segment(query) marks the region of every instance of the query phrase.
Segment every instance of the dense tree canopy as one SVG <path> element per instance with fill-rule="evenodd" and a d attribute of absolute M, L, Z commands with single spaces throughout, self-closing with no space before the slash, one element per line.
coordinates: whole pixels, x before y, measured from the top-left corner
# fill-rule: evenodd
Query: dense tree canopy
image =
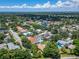
<path fill-rule="evenodd" d="M 75 39 L 77 40 L 74 40 L 73 44 L 75 45 L 74 54 L 78 56 L 79 56 L 79 39 Z"/>
<path fill-rule="evenodd" d="M 0 33 L 0 43 L 3 43 L 4 38 L 4 34 L 2 33 Z"/>
<path fill-rule="evenodd" d="M 26 48 L 31 49 L 32 45 L 32 44 L 24 35 L 22 38 L 21 36 L 23 46 Z"/>
<path fill-rule="evenodd" d="M 42 56 L 41 52 L 42 53 L 41 49 L 40 51 L 34 43 L 31 48 L 31 53 L 34 55 L 31 57 L 36 58 L 41 58 Z"/>
<path fill-rule="evenodd" d="M 30 50 L 24 49 L 26 50 L 19 49 L 13 50 L 9 50 L 1 49 L 0 52 L 0 59 L 31 59 L 31 55 L 29 51 Z"/>
<path fill-rule="evenodd" d="M 51 58 L 56 59 L 60 59 L 60 55 L 58 50 L 54 42 L 49 42 L 45 48 L 44 49 L 43 54 L 45 58 Z"/>

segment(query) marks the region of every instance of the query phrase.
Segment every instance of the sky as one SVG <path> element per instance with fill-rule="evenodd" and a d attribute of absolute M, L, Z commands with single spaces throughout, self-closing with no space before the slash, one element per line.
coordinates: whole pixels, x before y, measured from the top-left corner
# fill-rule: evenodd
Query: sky
<path fill-rule="evenodd" d="M 63 12 L 64 10 L 64 12 L 68 11 L 68 12 L 72 11 L 75 12 L 79 12 L 79 0 L 0 0 L 0 12 L 49 12 L 50 11 L 55 12 L 53 11 L 59 12 Z"/>

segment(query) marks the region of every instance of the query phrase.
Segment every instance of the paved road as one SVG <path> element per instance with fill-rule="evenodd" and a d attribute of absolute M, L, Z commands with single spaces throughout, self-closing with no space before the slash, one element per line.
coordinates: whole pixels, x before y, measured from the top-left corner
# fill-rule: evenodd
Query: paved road
<path fill-rule="evenodd" d="M 79 59 L 79 57 L 63 57 L 60 59 Z"/>

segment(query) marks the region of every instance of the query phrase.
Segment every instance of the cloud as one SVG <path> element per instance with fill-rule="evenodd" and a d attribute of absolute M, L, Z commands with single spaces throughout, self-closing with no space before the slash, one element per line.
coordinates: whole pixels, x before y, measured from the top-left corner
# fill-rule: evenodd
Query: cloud
<path fill-rule="evenodd" d="M 69 0 L 71 1 L 67 0 L 63 2 L 60 0 L 58 0 L 55 4 L 51 4 L 50 1 L 47 2 L 43 4 L 30 5 L 25 4 L 19 5 L 7 6 L 0 6 L 0 10 L 2 8 L 10 8 L 8 9 L 13 8 L 42 8 L 40 9 L 45 8 L 67 8 L 68 7 L 69 8 L 77 6 L 78 8 L 79 4 L 79 0 Z"/>
<path fill-rule="evenodd" d="M 62 1 L 58 1 L 56 4 L 57 7 L 63 7 L 63 2 Z"/>
<path fill-rule="evenodd" d="M 36 5 L 31 8 L 41 8 L 41 5 L 40 4 L 36 4 Z"/>
<path fill-rule="evenodd" d="M 51 7 L 51 3 L 49 1 L 41 6 L 44 8 L 50 8 Z"/>
<path fill-rule="evenodd" d="M 64 8 L 68 8 L 66 7 L 70 8 L 76 6 L 72 3 L 74 2 L 68 1 L 62 2 L 61 0 L 57 2 L 56 5 L 57 7 Z"/>
<path fill-rule="evenodd" d="M 29 8 L 31 7 L 26 5 L 28 4 L 21 4 L 23 5 L 19 5 L 7 6 L 0 6 L 0 8 Z"/>
<path fill-rule="evenodd" d="M 37 4 L 31 7 L 34 8 L 51 8 L 52 4 L 48 1 L 48 2 L 41 5 L 42 4 Z"/>
<path fill-rule="evenodd" d="M 50 8 L 51 6 L 50 2 L 48 1 L 49 2 L 42 4 L 44 5 L 39 4 L 33 5 L 35 6 L 30 6 L 26 4 L 19 5 L 7 6 L 0 6 L 0 8 Z"/>
<path fill-rule="evenodd" d="M 70 0 L 73 2 L 79 3 L 79 0 Z"/>
<path fill-rule="evenodd" d="M 79 7 L 79 0 L 71 0 L 75 7 Z"/>

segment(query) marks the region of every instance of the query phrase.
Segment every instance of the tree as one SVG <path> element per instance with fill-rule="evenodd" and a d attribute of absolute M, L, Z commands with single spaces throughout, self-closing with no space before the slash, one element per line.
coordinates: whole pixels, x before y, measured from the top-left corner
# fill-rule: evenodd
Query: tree
<path fill-rule="evenodd" d="M 43 54 L 45 58 L 51 58 L 56 59 L 60 59 L 60 55 L 55 43 L 53 42 L 49 42 L 45 48 L 44 49 Z"/>
<path fill-rule="evenodd" d="M 79 46 L 76 46 L 74 50 L 74 54 L 77 56 L 79 56 Z"/>
<path fill-rule="evenodd" d="M 3 43 L 4 38 L 4 34 L 2 33 L 0 33 L 0 43 Z"/>
<path fill-rule="evenodd" d="M 0 52 L 0 59 L 3 59 L 4 55 L 6 55 L 7 52 L 8 54 L 8 51 L 4 49 L 1 49 Z M 8 59 L 8 56 L 6 56 L 6 59 Z"/>
<path fill-rule="evenodd" d="M 30 53 L 29 50 L 25 49 L 25 50 L 20 49 L 12 50 L 1 49 L 0 52 L 0 59 L 31 59 L 32 58 Z"/>
<path fill-rule="evenodd" d="M 72 34 L 72 38 L 74 39 L 78 39 L 79 37 L 79 31 L 73 31 Z"/>
<path fill-rule="evenodd" d="M 65 39 L 68 37 L 68 33 L 67 32 L 63 32 L 59 34 Z"/>
<path fill-rule="evenodd" d="M 52 36 L 51 40 L 52 38 L 52 41 L 58 42 L 57 41 L 61 39 L 63 37 L 59 34 L 54 35 L 56 36 Z"/>
<path fill-rule="evenodd" d="M 31 49 L 32 45 L 30 41 L 24 36 L 22 38 L 21 36 L 23 46 L 26 48 Z"/>
<path fill-rule="evenodd" d="M 31 57 L 36 58 L 41 58 L 42 57 L 41 50 L 40 51 L 34 43 L 31 48 L 31 53 L 34 55 Z"/>
<path fill-rule="evenodd" d="M 19 50 L 17 49 L 15 50 L 14 51 L 14 55 L 15 53 L 14 58 L 17 59 L 31 59 L 32 58 L 29 50 L 27 49 L 24 50 L 20 49 Z"/>
<path fill-rule="evenodd" d="M 32 24 L 32 25 L 34 29 L 43 29 L 41 30 L 48 29 L 42 25 L 35 23 Z"/>
<path fill-rule="evenodd" d="M 79 39 L 74 39 L 73 43 L 75 46 L 79 46 Z"/>
<path fill-rule="evenodd" d="M 79 39 L 75 39 L 77 40 L 74 40 L 73 44 L 75 45 L 75 49 L 73 50 L 75 55 L 78 56 L 79 56 Z"/>

